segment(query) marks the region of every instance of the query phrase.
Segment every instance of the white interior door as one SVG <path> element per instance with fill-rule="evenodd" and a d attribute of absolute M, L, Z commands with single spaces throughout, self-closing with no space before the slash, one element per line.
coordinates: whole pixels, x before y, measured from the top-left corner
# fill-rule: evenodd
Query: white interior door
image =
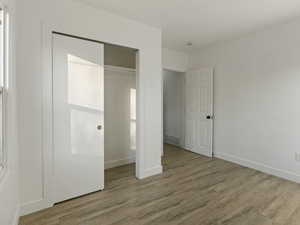
<path fill-rule="evenodd" d="M 102 44 L 55 34 L 53 34 L 53 88 L 54 142 L 54 197 L 55 203 L 96 191 L 104 189 L 104 56 L 104 48 Z"/>
<path fill-rule="evenodd" d="M 212 150 L 213 124 L 213 69 L 198 69 L 186 72 L 186 96 L 185 105 L 186 103 L 185 112 L 186 121 L 185 132 L 185 145 L 187 149 L 193 152 L 211 157 L 213 153 Z"/>

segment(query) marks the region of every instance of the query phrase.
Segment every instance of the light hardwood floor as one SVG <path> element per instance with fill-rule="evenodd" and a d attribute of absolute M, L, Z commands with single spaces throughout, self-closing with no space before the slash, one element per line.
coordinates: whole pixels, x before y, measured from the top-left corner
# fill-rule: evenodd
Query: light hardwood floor
<path fill-rule="evenodd" d="M 134 179 L 134 165 L 123 166 L 106 171 L 106 187 L 105 191 L 92 194 L 56 205 L 52 208 L 20 218 L 20 225 L 300 225 L 300 185 L 219 159 L 210 159 L 166 144 L 165 149 L 165 156 L 163 160 L 164 174 L 141 180 Z"/>

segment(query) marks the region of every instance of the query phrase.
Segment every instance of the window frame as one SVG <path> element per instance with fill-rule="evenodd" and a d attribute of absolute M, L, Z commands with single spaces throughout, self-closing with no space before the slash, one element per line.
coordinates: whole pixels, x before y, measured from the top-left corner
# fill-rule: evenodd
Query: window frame
<path fill-rule="evenodd" d="M 2 142 L 0 147 L 1 147 L 0 151 L 2 152 L 2 158 L 0 162 L 0 183 L 7 171 L 8 165 L 8 155 L 6 141 L 6 118 L 7 112 L 6 114 L 7 106 L 7 94 L 8 86 L 9 64 L 9 43 L 10 45 L 9 38 L 9 14 L 7 8 L 4 4 L 0 2 L 0 8 L 3 12 L 3 21 L 2 26 L 3 26 L 2 30 L 4 31 L 0 35 L 3 35 L 2 40 L 3 47 L 2 51 L 2 59 L 0 59 L 3 66 L 1 69 L 0 80 L 0 89 L 2 101 L 2 127 L 0 127 L 1 130 L 2 128 Z"/>

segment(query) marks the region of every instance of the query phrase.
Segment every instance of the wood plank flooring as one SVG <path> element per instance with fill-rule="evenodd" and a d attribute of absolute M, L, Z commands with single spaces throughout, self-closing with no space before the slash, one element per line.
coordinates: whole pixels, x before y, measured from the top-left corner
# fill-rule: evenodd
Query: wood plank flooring
<path fill-rule="evenodd" d="M 21 218 L 20 225 L 300 225 L 300 185 L 219 159 L 210 159 L 166 144 L 163 160 L 164 174 L 138 181 L 134 176 L 134 164 L 111 169 L 106 171 L 106 187 L 105 191 L 92 194 L 56 205 L 51 208 Z"/>

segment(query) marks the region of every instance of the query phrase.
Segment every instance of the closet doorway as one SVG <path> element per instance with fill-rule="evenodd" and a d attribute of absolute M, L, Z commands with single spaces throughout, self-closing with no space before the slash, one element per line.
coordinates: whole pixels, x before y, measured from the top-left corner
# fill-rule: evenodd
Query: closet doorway
<path fill-rule="evenodd" d="M 105 133 L 105 183 L 108 184 L 114 180 L 130 176 L 134 176 L 135 172 L 136 148 L 136 124 L 137 120 L 136 109 L 136 98 L 137 94 L 136 85 L 136 51 L 132 49 L 123 47 L 106 44 L 104 47 L 105 51 L 104 81 L 105 99 L 105 122 L 106 126 Z"/>

